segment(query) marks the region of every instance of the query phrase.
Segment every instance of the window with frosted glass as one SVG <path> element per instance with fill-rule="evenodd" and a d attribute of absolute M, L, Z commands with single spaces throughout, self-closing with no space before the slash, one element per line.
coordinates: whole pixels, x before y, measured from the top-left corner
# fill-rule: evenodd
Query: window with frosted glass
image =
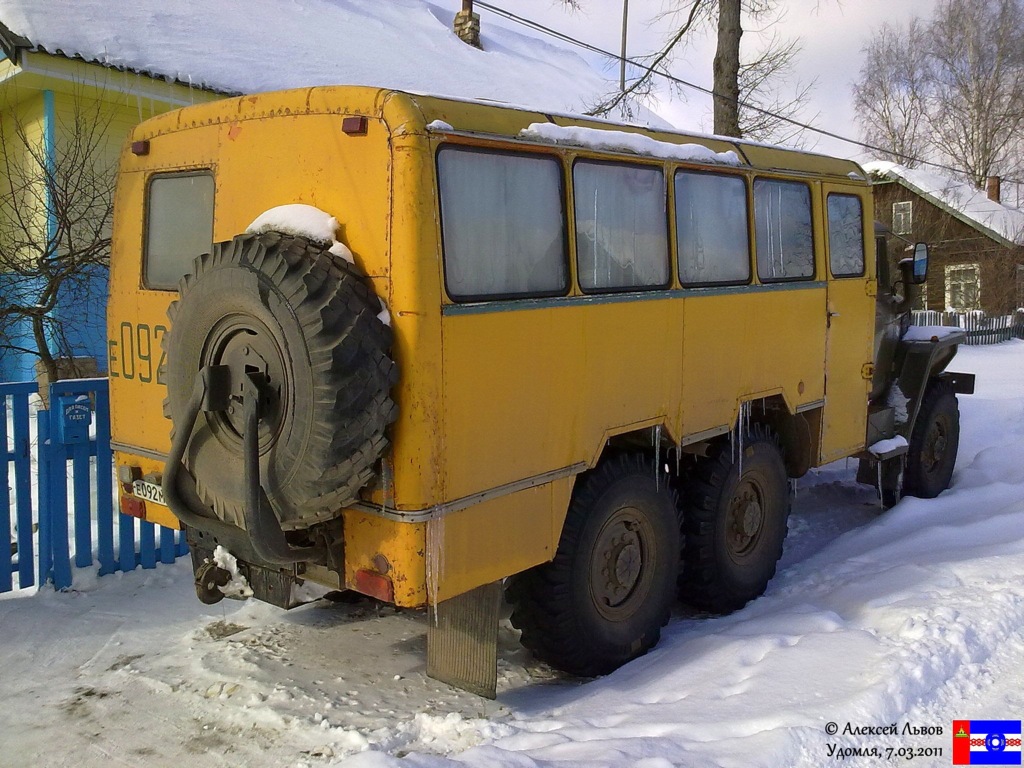
<path fill-rule="evenodd" d="M 190 272 L 194 258 L 212 251 L 215 189 L 213 175 L 204 173 L 170 174 L 154 176 L 148 185 L 144 282 L 148 288 L 175 289 L 181 277 Z"/>
<path fill-rule="evenodd" d="M 748 282 L 750 275 L 750 258 L 746 185 L 743 178 L 717 174 L 680 171 L 675 175 L 675 198 L 678 264 L 680 280 L 684 285 L 704 285 Z"/>
<path fill-rule="evenodd" d="M 660 168 L 580 161 L 574 165 L 573 176 L 576 228 L 577 263 L 580 286 L 584 292 L 614 291 L 666 286 L 670 280 L 665 185 L 663 172 Z"/>
<path fill-rule="evenodd" d="M 438 153 L 438 165 L 446 287 L 450 298 L 466 301 L 494 298 L 562 295 L 568 291 L 568 278 L 561 167 L 557 158 L 447 147 Z"/>
<path fill-rule="evenodd" d="M 860 198 L 854 195 L 830 194 L 827 202 L 830 270 L 834 276 L 863 276 L 865 263 L 862 207 Z"/>
<path fill-rule="evenodd" d="M 758 277 L 764 281 L 806 279 L 814 277 L 814 255 L 810 191 L 808 186 L 802 183 L 758 178 L 754 183 L 755 231 Z"/>

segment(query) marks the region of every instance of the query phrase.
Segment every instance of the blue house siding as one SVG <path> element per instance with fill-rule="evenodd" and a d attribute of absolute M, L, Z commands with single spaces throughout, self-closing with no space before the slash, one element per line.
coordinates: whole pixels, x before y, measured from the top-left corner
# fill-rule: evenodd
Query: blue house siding
<path fill-rule="evenodd" d="M 78 290 L 62 289 L 54 313 L 54 318 L 62 324 L 65 335 L 73 350 L 73 355 L 77 357 L 87 356 L 96 358 L 101 373 L 107 372 L 106 338 L 106 307 L 108 295 L 109 269 L 94 267 L 89 272 L 87 285 L 77 286 Z"/>
<path fill-rule="evenodd" d="M 62 289 L 52 316 L 63 325 L 64 331 L 75 357 L 95 357 L 101 374 L 107 371 L 106 340 L 106 305 L 108 294 L 109 269 L 96 267 L 92 270 L 86 285 Z M 0 382 L 35 380 L 35 355 L 10 348 L 0 349 Z M 0 305 L 12 301 L 22 302 L 26 293 L 38 295 L 41 286 L 12 275 L 0 275 Z M 10 340 L 0 340 L 0 344 L 32 348 L 34 344 L 29 320 L 21 319 L 12 326 Z"/>

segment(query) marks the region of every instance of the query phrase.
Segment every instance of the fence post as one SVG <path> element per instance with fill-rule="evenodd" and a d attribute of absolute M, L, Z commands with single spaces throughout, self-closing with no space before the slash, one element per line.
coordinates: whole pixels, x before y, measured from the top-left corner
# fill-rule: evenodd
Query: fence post
<path fill-rule="evenodd" d="M 54 419 L 61 416 L 54 408 L 55 404 L 51 392 L 50 409 L 47 413 L 48 421 L 47 433 L 48 435 L 47 448 L 44 452 L 49 484 L 49 498 L 48 513 L 50 520 L 50 541 L 52 561 L 52 573 L 54 588 L 58 590 L 69 588 L 72 584 L 68 516 L 67 471 L 67 463 L 65 447 L 55 442 Z"/>
<path fill-rule="evenodd" d="M 159 563 L 172 564 L 175 559 L 175 530 L 160 526 L 159 539 Z"/>
<path fill-rule="evenodd" d="M 104 381 L 102 386 L 97 386 L 96 397 L 96 440 L 95 449 L 97 473 L 96 478 L 97 506 L 96 513 L 98 537 L 98 557 L 100 565 L 99 576 L 113 573 L 117 568 L 113 547 L 113 492 L 112 477 L 113 461 L 110 437 L 109 381 Z"/>
<path fill-rule="evenodd" d="M 0 592 L 10 591 L 13 587 L 12 571 L 14 554 L 4 536 L 10 537 L 12 528 L 9 487 L 8 442 L 7 423 L 7 396 L 0 393 L 0 444 L 4 454 L 0 469 L 0 532 Z"/>
<path fill-rule="evenodd" d="M 13 416 L 14 432 L 14 455 L 16 510 L 18 533 L 17 537 L 19 553 L 19 587 L 23 588 L 35 585 L 35 574 L 33 556 L 33 512 L 31 486 L 31 444 L 29 427 L 30 421 L 28 405 L 29 395 L 36 392 L 38 388 L 34 383 L 27 387 L 23 395 L 15 399 Z"/>
<path fill-rule="evenodd" d="M 39 502 L 39 551 L 38 574 L 39 584 L 43 585 L 51 578 L 53 562 L 52 537 L 52 524 L 50 468 L 48 457 L 50 450 L 50 441 L 48 411 L 40 409 L 37 413 L 37 453 L 38 461 L 37 465 L 39 480 L 38 486 Z"/>
<path fill-rule="evenodd" d="M 139 557 L 139 561 L 143 569 L 150 569 L 155 568 L 157 563 L 156 552 L 156 526 L 151 522 L 143 520 L 140 524 Z"/>

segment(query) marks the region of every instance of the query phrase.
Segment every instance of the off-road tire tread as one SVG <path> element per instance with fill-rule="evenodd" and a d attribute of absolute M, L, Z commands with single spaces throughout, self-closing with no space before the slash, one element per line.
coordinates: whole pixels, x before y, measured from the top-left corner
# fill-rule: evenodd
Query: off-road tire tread
<path fill-rule="evenodd" d="M 279 321 L 297 323 L 301 330 L 313 383 L 311 401 L 294 405 L 310 411 L 308 437 L 299 456 L 282 444 L 279 461 L 288 466 L 288 482 L 272 490 L 272 503 L 286 528 L 304 527 L 333 517 L 341 507 L 356 500 L 359 490 L 374 480 L 376 463 L 388 446 L 387 427 L 396 420 L 397 408 L 389 393 L 399 374 L 390 354 L 392 330 L 377 318 L 382 306 L 359 268 L 306 238 L 269 232 L 241 235 L 228 242 L 216 244 L 212 253 L 199 256 L 179 285 L 179 299 L 170 305 L 171 331 L 162 337 L 169 371 L 178 364 L 175 328 L 183 309 L 187 311 L 195 286 L 208 274 L 219 269 L 243 269 L 258 273 L 262 305 L 272 312 L 267 295 L 276 292 L 292 316 Z M 203 480 L 204 473 L 215 468 L 192 468 L 198 493 L 220 518 L 242 525 L 242 508 L 238 500 L 219 498 Z M 170 387 L 164 413 L 172 419 L 183 410 L 191 392 L 173 392 Z M 236 468 L 217 467 L 215 471 L 243 471 L 240 455 Z"/>
<path fill-rule="evenodd" d="M 788 487 L 784 490 L 782 532 L 777 542 L 768 542 L 764 556 L 772 561 L 760 589 L 748 590 L 738 589 L 722 568 L 716 553 L 716 531 L 724 488 L 734 467 L 734 450 L 729 440 L 721 440 L 708 456 L 698 458 L 683 484 L 682 567 L 679 583 L 681 597 L 684 602 L 706 611 L 723 614 L 737 610 L 762 592 L 770 579 L 774 576 L 787 530 L 790 505 Z M 755 446 L 767 446 L 775 455 L 778 465 L 775 469 L 785 477 L 785 470 L 779 438 L 766 425 L 753 423 L 743 441 L 743 450 L 761 453 L 764 449 Z M 745 457 L 744 462 L 753 458 Z"/>
<path fill-rule="evenodd" d="M 949 382 L 935 379 L 927 385 L 910 438 L 903 484 L 903 495 L 924 498 L 934 498 L 947 488 L 955 463 L 959 442 L 959 409 L 955 391 Z M 932 478 L 924 477 L 920 471 L 920 455 L 924 439 L 935 414 L 943 409 L 947 411 L 956 433 L 956 444 L 950 449 L 947 444 L 947 466 L 937 482 Z"/>
<path fill-rule="evenodd" d="M 506 585 L 506 599 L 513 607 L 510 621 L 521 633 L 521 643 L 538 658 L 563 671 L 582 676 L 592 676 L 609 673 L 631 659 L 644 654 L 658 642 L 661 628 L 669 618 L 679 560 L 673 554 L 670 558 L 670 577 L 660 586 L 654 583 L 650 597 L 656 602 L 655 618 L 629 646 L 611 647 L 602 643 L 580 623 L 572 587 L 574 563 L 577 557 L 586 557 L 587 553 L 580 553 L 580 545 L 588 519 L 603 495 L 619 480 L 636 476 L 649 478 L 651 491 L 655 485 L 655 466 L 638 454 L 621 454 L 605 460 L 594 469 L 580 476 L 576 484 L 555 557 L 552 561 L 532 568 L 509 579 Z M 675 492 L 663 480 L 659 490 L 671 505 L 670 533 L 675 534 L 678 529 L 678 500 Z"/>

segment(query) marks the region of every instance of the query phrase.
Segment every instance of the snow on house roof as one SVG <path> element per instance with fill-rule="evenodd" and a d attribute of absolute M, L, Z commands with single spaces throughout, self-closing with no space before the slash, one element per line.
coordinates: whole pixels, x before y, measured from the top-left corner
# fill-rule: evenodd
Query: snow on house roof
<path fill-rule="evenodd" d="M 305 0 L 285 3 L 275 0 L 143 0 L 117 4 L 106 0 L 0 0 L 0 36 L 6 49 L 27 48 L 144 73 L 226 93 L 251 93 L 317 85 L 348 84 L 377 86 L 468 98 L 485 98 L 554 111 L 580 112 L 610 90 L 609 83 L 572 50 L 483 21 L 482 31 L 483 52 L 460 41 L 452 30 L 453 15 L 462 5 L 455 0 Z M 652 122 L 665 124 L 647 111 Z"/>
<path fill-rule="evenodd" d="M 931 170 L 913 169 L 888 161 L 873 161 L 863 165 L 864 171 L 900 183 L 944 209 L 971 226 L 1007 245 L 1024 245 L 1024 211 L 989 199 L 985 193 L 960 180 Z"/>

